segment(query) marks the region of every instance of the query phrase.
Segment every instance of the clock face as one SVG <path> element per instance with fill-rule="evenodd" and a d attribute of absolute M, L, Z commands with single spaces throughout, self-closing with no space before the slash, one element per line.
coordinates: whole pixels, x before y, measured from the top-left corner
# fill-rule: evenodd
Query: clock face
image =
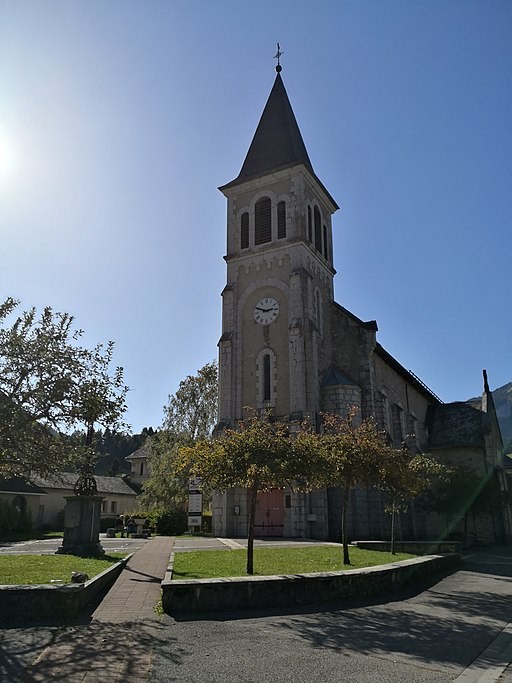
<path fill-rule="evenodd" d="M 258 324 L 267 325 L 274 321 L 279 316 L 279 303 L 273 298 L 269 297 L 265 297 L 256 304 L 254 308 L 254 319 Z"/>

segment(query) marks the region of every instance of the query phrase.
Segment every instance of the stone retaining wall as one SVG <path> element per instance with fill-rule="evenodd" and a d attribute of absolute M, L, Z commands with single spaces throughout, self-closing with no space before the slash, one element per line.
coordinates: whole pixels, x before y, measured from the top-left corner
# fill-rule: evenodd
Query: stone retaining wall
<path fill-rule="evenodd" d="M 0 623 L 7 624 L 23 622 L 52 620 L 73 617 L 84 611 L 88 605 L 97 601 L 111 586 L 117 578 L 132 555 L 132 553 L 83 584 L 70 584 L 52 585 L 48 584 L 34 585 L 0 585 Z"/>
<path fill-rule="evenodd" d="M 412 582 L 420 581 L 436 573 L 456 568 L 460 563 L 460 555 L 454 553 L 447 555 L 434 555 L 397 562 L 392 564 L 353 570 L 322 573 L 280 576 L 256 576 L 231 578 L 172 581 L 172 561 L 165 579 L 162 583 L 162 602 L 164 611 L 168 614 L 282 607 L 287 607 L 332 601 L 345 598 L 359 598 L 390 593 Z"/>
<path fill-rule="evenodd" d="M 462 543 L 457 541 L 395 541 L 394 547 L 396 553 L 405 553 L 423 555 L 454 553 L 460 553 L 462 548 Z M 371 550 L 387 552 L 391 551 L 391 541 L 352 541 L 350 545 L 366 550 Z"/>

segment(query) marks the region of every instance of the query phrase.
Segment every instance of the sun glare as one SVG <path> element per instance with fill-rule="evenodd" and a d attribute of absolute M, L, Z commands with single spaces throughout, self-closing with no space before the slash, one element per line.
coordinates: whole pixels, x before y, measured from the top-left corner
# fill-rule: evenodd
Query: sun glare
<path fill-rule="evenodd" d="M 18 160 L 14 143 L 9 139 L 5 137 L 0 137 L 0 182 L 5 183 L 12 179 L 16 173 L 18 165 Z"/>

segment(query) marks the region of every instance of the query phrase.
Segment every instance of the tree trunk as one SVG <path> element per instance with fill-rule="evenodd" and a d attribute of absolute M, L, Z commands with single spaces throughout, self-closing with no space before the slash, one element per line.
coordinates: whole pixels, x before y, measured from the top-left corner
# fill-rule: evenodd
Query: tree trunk
<path fill-rule="evenodd" d="M 347 532 L 346 528 L 347 522 L 348 504 L 349 500 L 350 490 L 347 485 L 344 489 L 342 511 L 341 530 L 343 550 L 343 565 L 350 565 L 349 551 L 348 548 Z"/>
<path fill-rule="evenodd" d="M 246 574 L 253 575 L 254 571 L 253 567 L 254 547 L 254 527 L 258 486 L 257 480 L 255 481 L 252 488 L 250 490 L 249 513 L 248 526 L 248 535 L 247 558 Z"/>

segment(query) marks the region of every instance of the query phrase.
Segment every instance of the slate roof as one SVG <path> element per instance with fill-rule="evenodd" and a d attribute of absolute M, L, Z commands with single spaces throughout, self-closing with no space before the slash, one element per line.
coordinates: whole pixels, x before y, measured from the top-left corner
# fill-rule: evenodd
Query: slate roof
<path fill-rule="evenodd" d="M 32 495 L 47 495 L 46 491 L 34 484 L 28 482 L 21 478 L 15 477 L 10 479 L 0 481 L 0 491 L 4 493 L 8 493 Z"/>
<path fill-rule="evenodd" d="M 429 432 L 429 448 L 482 447 L 484 443 L 484 412 L 465 402 L 455 402 L 453 403 L 433 405 L 428 408 L 427 417 L 427 424 Z"/>
<path fill-rule="evenodd" d="M 44 477 L 33 476 L 32 480 L 34 484 L 44 489 L 52 488 L 67 489 L 73 489 L 78 477 L 77 473 L 60 472 L 52 476 Z M 99 476 L 95 476 L 98 492 L 101 494 L 136 495 L 136 492 L 127 484 L 125 480 L 119 477 Z"/>
<path fill-rule="evenodd" d="M 149 448 L 144 445 L 132 453 L 125 457 L 125 460 L 129 461 L 134 459 L 147 458 L 149 452 Z"/>
<path fill-rule="evenodd" d="M 334 206 L 339 208 L 334 200 L 316 175 L 311 163 L 281 76 L 277 73 L 273 86 L 240 172 L 236 179 L 218 189 L 222 190 L 234 186 L 249 180 L 300 164 L 304 165 L 309 172 L 313 176 Z"/>
<path fill-rule="evenodd" d="M 357 382 L 356 382 L 350 378 L 345 374 L 339 370 L 331 366 L 327 371 L 322 381 L 321 386 L 331 386 L 344 385 L 359 386 Z"/>

